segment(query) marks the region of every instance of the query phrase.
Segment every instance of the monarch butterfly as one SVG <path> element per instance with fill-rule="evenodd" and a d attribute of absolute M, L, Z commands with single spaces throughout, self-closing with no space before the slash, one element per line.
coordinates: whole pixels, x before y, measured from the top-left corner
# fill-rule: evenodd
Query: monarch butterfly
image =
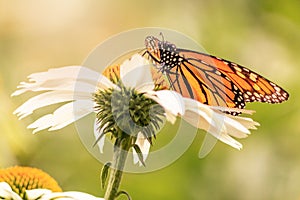
<path fill-rule="evenodd" d="M 247 68 L 230 61 L 216 57 L 211 55 L 190 50 L 177 48 L 176 45 L 164 40 L 161 41 L 153 36 L 147 36 L 145 40 L 146 49 L 143 55 L 147 55 L 154 63 L 159 66 L 158 68 L 166 77 L 170 85 L 170 88 L 180 93 L 185 97 L 192 98 L 202 103 L 215 106 L 224 106 L 232 108 L 237 108 L 241 109 L 245 107 L 245 102 L 255 102 L 253 101 L 272 103 L 280 103 L 288 99 L 289 95 L 284 89 L 260 75 Z M 230 114 L 235 115 L 239 114 L 239 112 L 231 112 Z"/>

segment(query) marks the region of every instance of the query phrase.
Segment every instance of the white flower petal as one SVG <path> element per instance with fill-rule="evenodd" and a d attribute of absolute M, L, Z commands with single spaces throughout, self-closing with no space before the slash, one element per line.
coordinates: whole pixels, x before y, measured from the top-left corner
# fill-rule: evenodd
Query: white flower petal
<path fill-rule="evenodd" d="M 48 130 L 55 130 L 60 129 L 89 114 L 94 111 L 94 102 L 90 100 L 77 100 L 77 101 L 66 104 L 61 107 L 54 112 L 54 125 Z"/>
<path fill-rule="evenodd" d="M 28 76 L 29 80 L 29 83 L 25 82 L 21 82 L 19 86 L 18 85 L 19 90 L 15 91 L 11 96 L 16 96 L 28 91 L 40 91 L 53 90 L 82 91 L 84 88 L 86 92 L 94 92 L 96 87 L 97 86 L 105 88 L 110 87 L 115 87 L 115 85 L 109 81 L 106 77 L 94 71 L 84 67 L 78 66 L 71 66 L 67 67 L 63 67 L 49 70 L 47 72 L 43 72 L 32 74 Z"/>
<path fill-rule="evenodd" d="M 28 200 L 34 200 L 38 199 L 40 200 L 42 196 L 43 197 L 45 195 L 53 193 L 51 190 L 47 189 L 33 189 L 31 190 L 26 190 L 26 193 Z"/>
<path fill-rule="evenodd" d="M 144 163 L 147 158 L 149 153 L 149 152 L 151 144 L 149 142 L 140 131 L 137 136 L 137 139 L 135 143 L 140 149 L 142 153 L 143 157 L 143 158 Z M 133 149 L 133 158 L 134 164 L 138 163 L 138 161 L 141 167 L 142 164 L 139 159 L 137 152 Z"/>
<path fill-rule="evenodd" d="M 14 192 L 8 183 L 4 182 L 0 182 L 0 199 L 4 199 L 17 200 L 22 200 L 22 199 L 19 195 Z"/>
<path fill-rule="evenodd" d="M 49 114 L 40 118 L 33 123 L 28 126 L 28 128 L 35 128 L 34 133 L 36 133 L 36 132 L 50 127 L 49 131 L 57 130 L 62 128 L 85 116 L 94 111 L 94 102 L 90 100 L 76 100 L 78 101 L 68 103 L 60 107 L 56 110 L 55 110 L 53 114 Z"/>
<path fill-rule="evenodd" d="M 226 132 L 230 135 L 237 138 L 243 138 L 247 137 L 250 133 L 250 131 L 244 126 L 236 120 L 233 119 L 229 117 L 231 116 L 223 116 L 221 115 L 222 120 L 224 120 L 225 125 L 224 125 L 226 128 Z"/>
<path fill-rule="evenodd" d="M 4 191 L 12 191 L 12 190 L 9 184 L 5 182 L 0 182 L 0 190 L 1 192 Z M 0 193 L 1 194 L 3 193 Z"/>
<path fill-rule="evenodd" d="M 160 102 L 159 103 L 166 109 L 170 111 L 175 115 L 184 115 L 185 109 L 185 105 L 182 96 L 178 93 L 173 91 L 165 90 L 159 90 L 161 91 L 156 91 L 155 93 L 160 100 Z"/>
<path fill-rule="evenodd" d="M 99 126 L 97 122 L 97 118 L 94 123 L 94 134 L 96 141 L 102 134 L 103 130 L 106 126 L 105 124 L 99 131 Z M 103 153 L 104 144 L 105 140 L 105 136 L 101 136 L 103 137 L 97 142 L 97 146 L 99 147 L 100 153 Z"/>
<path fill-rule="evenodd" d="M 148 91 L 152 91 L 154 88 L 154 83 L 152 82 L 148 82 L 150 83 L 145 83 L 136 87 L 135 89 L 139 92 L 137 93 L 147 93 Z"/>
<path fill-rule="evenodd" d="M 249 128 L 255 128 L 255 127 L 258 123 L 254 122 L 252 119 L 248 118 L 229 115 L 222 113 L 217 110 L 215 111 L 210 108 L 210 106 L 205 105 L 191 99 L 184 98 L 184 100 L 186 104 L 187 110 L 189 110 L 193 112 L 198 114 L 200 116 L 205 118 L 207 123 L 204 127 L 197 127 L 207 130 L 210 125 L 215 126 L 217 122 L 218 123 L 224 124 L 226 128 L 226 132 L 228 132 L 228 134 L 238 138 L 242 138 L 247 137 L 247 134 L 250 134 Z M 187 117 L 190 123 L 191 121 L 195 127 L 195 124 L 199 122 L 200 123 L 205 124 L 202 123 L 203 119 L 198 119 L 197 117 L 193 116 L 194 117 L 189 117 L 190 113 Z M 196 122 L 192 122 L 193 120 Z"/>
<path fill-rule="evenodd" d="M 167 121 L 172 122 L 170 123 L 174 124 L 176 120 L 176 116 L 181 115 L 183 115 L 185 111 L 185 107 L 184 102 L 182 96 L 178 93 L 173 91 L 165 90 L 162 90 L 158 91 L 147 91 L 149 92 L 145 93 L 145 96 L 152 99 L 162 106 L 165 110 L 165 114 Z"/>
<path fill-rule="evenodd" d="M 83 68 L 80 66 L 69 66 L 65 67 L 50 69 L 46 72 L 41 72 L 32 74 L 28 76 L 29 82 L 31 83 L 21 82 L 20 85 L 17 87 L 22 89 L 16 91 L 11 95 L 14 96 L 19 95 L 27 91 L 33 91 L 40 86 L 44 85 L 46 81 L 47 83 L 48 81 L 48 85 L 55 84 L 57 85 L 60 81 L 58 80 L 63 80 L 63 84 L 64 83 L 68 80 L 76 80 L 80 71 Z"/>
<path fill-rule="evenodd" d="M 39 84 L 40 83 L 25 83 L 18 88 L 22 88 L 22 89 L 15 91 L 11 96 L 15 96 L 23 93 L 28 91 L 32 91 L 36 92 L 41 91 L 52 91 L 50 90 L 57 91 L 69 91 L 74 93 L 74 94 L 82 92 L 89 93 L 93 93 L 97 89 L 96 86 L 96 82 L 94 85 L 74 79 L 71 80 L 67 79 L 62 79 L 58 80 L 47 80 Z"/>
<path fill-rule="evenodd" d="M 26 102 L 16 109 L 13 114 L 17 115 L 19 118 L 20 119 L 21 119 L 33 113 L 33 111 L 39 108 L 58 103 L 69 101 L 73 100 L 74 96 L 73 92 L 68 91 L 52 91 L 50 92 L 42 93 L 42 94 L 35 96 L 26 101 Z"/>
<path fill-rule="evenodd" d="M 50 200 L 54 199 L 61 200 L 104 200 L 104 198 L 102 198 L 96 197 L 86 193 L 80 192 L 73 192 L 72 191 L 68 192 L 54 193 L 47 195 L 46 195 L 39 200 Z"/>
<path fill-rule="evenodd" d="M 211 119 L 205 112 L 195 112 L 187 110 L 184 116 L 183 115 L 183 119 L 195 127 L 201 129 L 205 130 L 215 137 L 216 138 L 225 143 L 235 148 L 240 149 L 242 148 L 242 145 L 238 142 L 229 136 L 222 126 L 219 121 L 219 126 L 216 125 L 216 121 Z"/>
<path fill-rule="evenodd" d="M 200 111 L 186 110 L 185 115 L 184 113 L 183 119 L 195 127 L 200 129 L 207 130 L 208 130 L 210 126 L 215 126 L 212 124 L 213 122 L 209 116 L 204 112 Z"/>
<path fill-rule="evenodd" d="M 74 80 L 62 79 L 60 80 L 47 80 L 43 82 L 39 83 L 38 82 L 30 83 L 23 82 L 18 86 L 19 90 L 15 91 L 11 96 L 16 96 L 24 93 L 30 91 L 39 91 L 58 90 L 66 90 L 70 91 L 74 90 L 74 85 L 75 81 Z"/>
<path fill-rule="evenodd" d="M 34 129 L 33 131 L 34 135 L 35 133 L 48 128 L 52 127 L 54 123 L 53 114 L 48 114 L 44 116 L 36 120 L 36 121 L 26 127 L 29 129 Z"/>
<path fill-rule="evenodd" d="M 258 124 L 251 119 L 243 117 L 233 116 L 224 114 L 217 110 L 194 100 L 186 98 L 184 100 L 186 107 L 186 111 L 183 117 L 189 123 L 198 128 L 203 129 L 207 131 L 215 137 L 225 143 L 235 148 L 239 149 L 243 148 L 241 144 L 232 138 L 231 139 L 230 135 L 238 138 L 245 138 L 250 133 L 249 128 L 254 128 Z"/>
<path fill-rule="evenodd" d="M 107 78 L 101 74 L 95 71 L 85 67 L 81 67 L 78 75 L 76 80 L 78 81 L 82 81 L 88 83 L 89 83 L 95 86 L 100 84 L 106 88 L 111 87 L 115 87 L 115 85 Z"/>
<path fill-rule="evenodd" d="M 102 76 L 98 79 L 97 83 L 97 87 L 103 89 L 114 88 L 118 87 L 110 81 L 110 80 L 105 77 L 106 76 L 100 75 Z"/>
<path fill-rule="evenodd" d="M 37 200 L 35 199 L 44 200 L 67 200 L 104 200 L 103 198 L 99 198 L 86 193 L 80 192 L 71 191 L 69 192 L 52 192 L 51 190 L 43 189 L 35 189 L 33 190 L 28 190 L 26 191 L 28 199 L 31 200 Z"/>
<path fill-rule="evenodd" d="M 167 110 L 165 110 L 165 114 L 167 121 L 168 121 L 172 124 L 174 124 L 175 123 L 177 118 L 176 115 L 175 115 L 171 112 Z"/>
<path fill-rule="evenodd" d="M 154 89 L 154 85 L 150 68 L 149 62 L 139 54 L 135 54 L 128 60 L 124 61 L 120 67 L 120 76 L 123 83 L 126 87 L 136 88 L 140 91 L 145 91 L 146 88 L 148 90 L 150 87 L 152 91 Z"/>
<path fill-rule="evenodd" d="M 210 108 L 216 111 L 231 112 L 236 112 L 238 113 L 241 112 L 239 113 L 250 114 L 250 115 L 256 112 L 254 110 L 250 110 L 235 108 L 224 107 L 218 106 L 210 106 Z"/>
<path fill-rule="evenodd" d="M 96 90 L 111 87 L 115 88 L 116 86 L 105 77 L 97 72 L 81 66 L 70 66 L 47 70 L 46 72 L 35 73 L 28 76 L 29 82 L 21 82 L 18 88 L 20 89 L 13 93 L 12 96 L 16 96 L 28 91 L 46 91 L 46 92 L 33 97 L 15 110 L 14 113 L 21 119 L 33 113 L 37 109 L 53 104 L 65 102 L 70 102 L 56 109 L 53 114 L 48 114 L 40 118 L 28 126 L 28 128 L 33 128 L 35 133 L 38 131 L 49 128 L 49 131 L 60 129 L 90 113 L 94 111 L 94 104 L 92 95 Z"/>
<path fill-rule="evenodd" d="M 253 119 L 245 117 L 235 116 L 231 116 L 231 118 L 237 121 L 242 124 L 242 125 L 248 129 L 257 129 L 256 125 L 257 126 L 259 126 L 261 125 L 257 122 L 253 121 Z"/>
<path fill-rule="evenodd" d="M 219 140 L 239 150 L 242 148 L 242 145 L 237 141 L 228 135 L 228 133 L 224 124 L 222 121 L 219 121 L 215 118 L 212 119 L 211 123 L 207 123 L 205 120 L 203 124 L 201 120 L 206 119 L 202 116 L 198 116 L 199 121 L 198 122 L 195 127 L 205 130 L 213 136 Z M 197 116 L 192 116 L 195 118 L 194 120 L 191 116 L 190 119 L 193 122 L 190 124 L 194 125 L 195 120 L 196 118 L 197 120 Z M 188 122 L 189 122 L 189 119 L 188 121 L 184 115 L 184 119 Z M 189 113 L 188 111 L 185 113 Z"/>
<path fill-rule="evenodd" d="M 78 79 L 78 77 L 82 80 L 96 82 L 101 75 L 101 74 L 95 71 L 85 67 L 81 66 L 65 66 L 67 67 L 54 68 L 50 69 L 46 72 L 41 72 L 32 74 L 28 76 L 28 77 L 30 81 L 43 82 L 46 80 L 52 80 L 63 79 L 67 78 Z"/>
<path fill-rule="evenodd" d="M 15 114 L 21 119 L 31 114 L 35 110 L 39 108 L 58 103 L 75 100 L 84 100 L 91 99 L 92 101 L 92 94 L 95 90 L 95 86 L 93 86 L 89 84 L 81 82 L 75 83 L 75 81 L 72 87 L 71 87 L 67 90 L 63 90 L 63 88 L 52 88 L 53 91 L 43 93 L 33 97 L 28 100 L 23 104 L 15 110 L 13 114 Z M 38 87 L 37 90 L 39 90 Z"/>
<path fill-rule="evenodd" d="M 243 145 L 228 135 L 226 134 L 221 133 L 223 134 L 218 135 L 220 134 L 213 135 L 215 136 L 215 137 L 224 143 L 229 145 L 234 148 L 239 150 L 242 149 L 243 146 L 241 146 Z M 211 133 L 215 133 L 215 131 L 211 131 L 210 133 L 213 134 Z"/>

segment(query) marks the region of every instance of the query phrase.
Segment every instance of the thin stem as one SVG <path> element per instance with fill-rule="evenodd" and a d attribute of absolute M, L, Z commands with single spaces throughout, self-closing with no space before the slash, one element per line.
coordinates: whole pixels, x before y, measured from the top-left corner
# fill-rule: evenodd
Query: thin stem
<path fill-rule="evenodd" d="M 108 183 L 105 194 L 105 200 L 115 200 L 115 199 L 117 195 L 121 180 L 123 172 L 123 171 L 127 157 L 130 146 L 130 142 L 131 138 L 129 137 L 130 138 L 125 138 L 119 142 L 115 144 L 113 159 L 109 178 Z"/>

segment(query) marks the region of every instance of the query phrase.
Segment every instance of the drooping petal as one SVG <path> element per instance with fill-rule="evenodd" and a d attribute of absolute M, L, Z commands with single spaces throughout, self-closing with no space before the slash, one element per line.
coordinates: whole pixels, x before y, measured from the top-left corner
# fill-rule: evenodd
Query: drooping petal
<path fill-rule="evenodd" d="M 237 149 L 241 149 L 242 145 L 238 142 L 232 138 L 224 131 L 224 127 L 220 123 L 217 125 L 218 121 L 216 124 L 215 120 L 213 120 L 204 112 L 195 112 L 190 110 L 186 110 L 185 114 L 183 117 L 183 119 L 195 127 L 206 131 L 212 135 L 217 139 Z"/>
<path fill-rule="evenodd" d="M 215 137 L 225 143 L 233 147 L 238 149 L 243 148 L 241 144 L 229 136 L 233 136 L 237 138 L 245 138 L 250 133 L 249 128 L 254 128 L 258 124 L 251 119 L 243 117 L 233 116 L 224 114 L 217 110 L 212 109 L 208 106 L 200 103 L 192 99 L 184 98 L 184 100 L 186 107 L 186 111 L 183 117 L 189 123 L 198 128 L 203 129 L 207 131 Z"/>
<path fill-rule="evenodd" d="M 36 132 L 44 129 L 49 128 L 49 131 L 57 130 L 62 128 L 85 116 L 94 111 L 94 102 L 90 100 L 76 100 L 78 101 L 71 102 L 64 105 L 55 110 L 53 114 L 49 114 L 42 117 L 37 120 L 28 126 L 28 128 L 32 129 L 36 129 L 32 132 L 36 134 Z"/>
<path fill-rule="evenodd" d="M 97 118 L 94 123 L 94 130 L 95 142 L 103 133 L 103 131 L 106 126 L 104 125 L 100 130 L 99 127 L 97 120 Z M 98 142 L 97 140 L 97 146 L 99 147 L 100 153 L 103 153 L 104 144 L 105 140 L 105 136 L 102 136 Z"/>
<path fill-rule="evenodd" d="M 149 62 L 139 54 L 135 54 L 128 60 L 124 61 L 120 67 L 120 76 L 123 83 L 126 87 L 136 88 L 138 92 L 143 92 L 154 89 L 154 85 L 150 68 Z"/>
<path fill-rule="evenodd" d="M 145 162 L 146 158 L 147 159 L 149 152 L 151 144 L 149 142 L 141 132 L 139 132 L 137 136 L 137 139 L 135 143 L 140 149 L 143 156 L 143 161 Z M 137 152 L 133 149 L 133 158 L 134 164 L 139 163 L 141 167 L 142 164 L 139 159 Z"/>

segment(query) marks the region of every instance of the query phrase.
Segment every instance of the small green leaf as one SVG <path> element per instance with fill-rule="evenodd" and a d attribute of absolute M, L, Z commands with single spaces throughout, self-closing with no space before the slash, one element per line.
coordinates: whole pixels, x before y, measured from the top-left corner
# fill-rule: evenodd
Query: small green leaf
<path fill-rule="evenodd" d="M 127 199 L 130 200 L 131 200 L 131 198 L 129 194 L 125 191 L 119 191 L 116 196 L 117 197 L 118 197 L 123 194 L 126 195 Z"/>
<path fill-rule="evenodd" d="M 108 176 L 109 172 L 109 171 L 111 164 L 109 161 L 108 163 L 106 163 L 103 167 L 101 171 L 101 183 L 102 189 L 104 189 L 106 180 Z"/>

